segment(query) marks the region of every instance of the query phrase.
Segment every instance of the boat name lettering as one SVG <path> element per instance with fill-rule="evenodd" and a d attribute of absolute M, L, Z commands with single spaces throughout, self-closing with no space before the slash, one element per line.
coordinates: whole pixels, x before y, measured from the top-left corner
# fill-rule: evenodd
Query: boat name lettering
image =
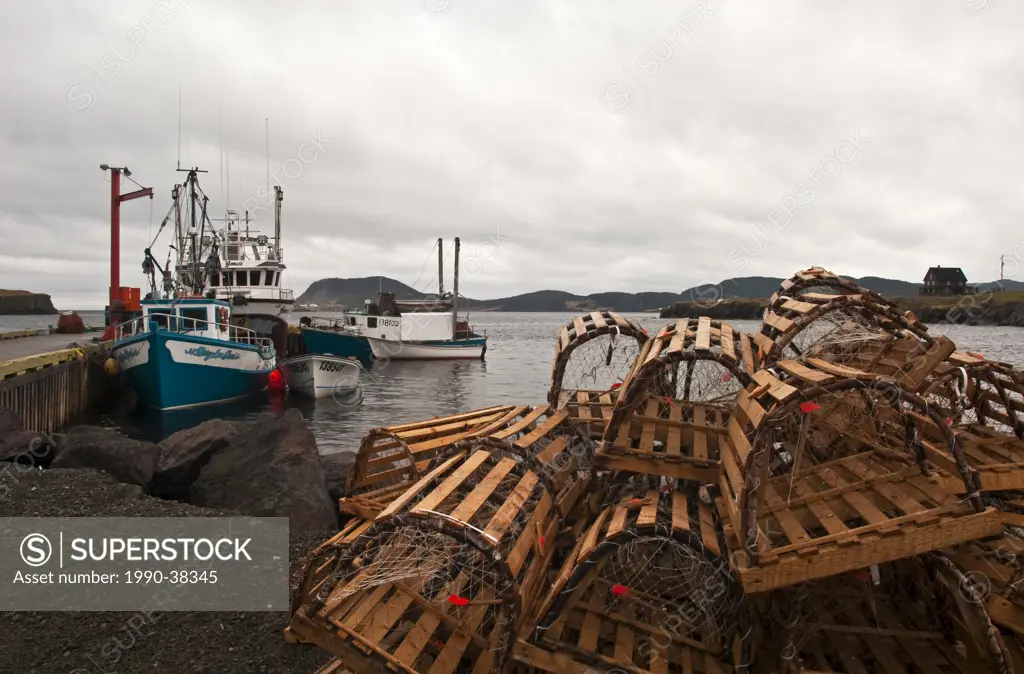
<path fill-rule="evenodd" d="M 293 373 L 308 373 L 309 370 L 308 363 L 296 363 L 290 366 Z"/>
<path fill-rule="evenodd" d="M 135 359 L 140 353 L 140 348 L 136 347 L 136 348 L 123 349 L 115 353 L 115 358 L 122 366 L 127 363 Z"/>
<path fill-rule="evenodd" d="M 320 370 L 328 372 L 340 372 L 346 370 L 346 365 L 338 363 L 330 362 L 320 362 Z"/>
<path fill-rule="evenodd" d="M 214 360 L 239 360 L 241 355 L 231 351 L 226 351 L 222 349 L 210 350 L 202 346 L 190 348 L 185 350 L 185 354 L 191 356 L 201 358 L 205 361 Z"/>

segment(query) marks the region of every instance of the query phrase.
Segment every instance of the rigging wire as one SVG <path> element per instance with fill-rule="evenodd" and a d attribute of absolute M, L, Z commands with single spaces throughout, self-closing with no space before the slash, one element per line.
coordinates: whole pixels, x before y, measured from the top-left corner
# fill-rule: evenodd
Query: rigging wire
<path fill-rule="evenodd" d="M 427 265 L 429 262 L 435 249 L 437 248 L 437 242 L 435 241 L 429 253 L 428 253 L 420 272 L 417 278 L 411 285 L 414 289 L 418 289 L 418 282 L 422 277 Z"/>

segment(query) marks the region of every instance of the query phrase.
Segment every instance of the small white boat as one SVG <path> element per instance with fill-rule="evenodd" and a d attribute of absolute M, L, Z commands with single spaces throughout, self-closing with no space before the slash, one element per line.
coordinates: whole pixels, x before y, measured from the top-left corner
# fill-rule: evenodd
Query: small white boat
<path fill-rule="evenodd" d="M 386 340 L 368 337 L 367 340 L 376 360 L 440 360 L 463 359 L 482 359 L 486 350 L 486 337 L 475 336 L 470 338 L 462 339 L 421 342 Z"/>
<path fill-rule="evenodd" d="M 289 389 L 314 398 L 321 398 L 356 390 L 359 385 L 359 374 L 362 368 L 356 359 L 339 357 L 328 354 L 305 354 L 278 361 L 278 368 L 283 375 Z"/>

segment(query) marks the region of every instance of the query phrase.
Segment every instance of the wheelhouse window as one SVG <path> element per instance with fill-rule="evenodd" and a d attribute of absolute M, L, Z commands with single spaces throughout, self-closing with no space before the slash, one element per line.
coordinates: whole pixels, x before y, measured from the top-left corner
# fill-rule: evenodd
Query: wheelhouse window
<path fill-rule="evenodd" d="M 156 322 L 159 327 L 166 330 L 175 330 L 177 322 L 173 310 L 167 309 L 154 309 L 149 311 L 147 317 L 149 321 Z"/>
<path fill-rule="evenodd" d="M 233 274 L 227 271 L 222 273 L 222 286 L 228 287 L 234 285 L 232 278 Z"/>
<path fill-rule="evenodd" d="M 268 286 L 272 286 L 275 272 L 271 271 L 266 271 L 264 278 L 264 285 Z"/>
<path fill-rule="evenodd" d="M 185 330 L 195 330 L 199 331 L 208 329 L 207 318 L 207 310 L 204 306 L 203 308 L 185 308 L 179 309 L 179 314 L 183 320 L 182 327 Z"/>
<path fill-rule="evenodd" d="M 367 317 L 367 327 L 370 328 L 377 328 L 377 317 Z"/>
<path fill-rule="evenodd" d="M 251 270 L 249 273 L 249 286 L 260 286 L 260 277 L 261 271 Z"/>

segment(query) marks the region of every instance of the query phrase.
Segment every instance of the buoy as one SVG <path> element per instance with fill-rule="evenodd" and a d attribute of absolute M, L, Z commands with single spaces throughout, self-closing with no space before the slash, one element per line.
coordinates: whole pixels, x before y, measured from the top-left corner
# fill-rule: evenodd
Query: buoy
<path fill-rule="evenodd" d="M 286 388 L 286 383 L 281 373 L 278 369 L 275 369 L 270 373 L 268 386 L 271 391 L 284 391 Z"/>
<path fill-rule="evenodd" d="M 116 376 L 120 371 L 120 366 L 118 361 L 115 358 L 111 357 L 106 359 L 104 363 L 104 369 L 107 375 L 112 376 Z"/>

